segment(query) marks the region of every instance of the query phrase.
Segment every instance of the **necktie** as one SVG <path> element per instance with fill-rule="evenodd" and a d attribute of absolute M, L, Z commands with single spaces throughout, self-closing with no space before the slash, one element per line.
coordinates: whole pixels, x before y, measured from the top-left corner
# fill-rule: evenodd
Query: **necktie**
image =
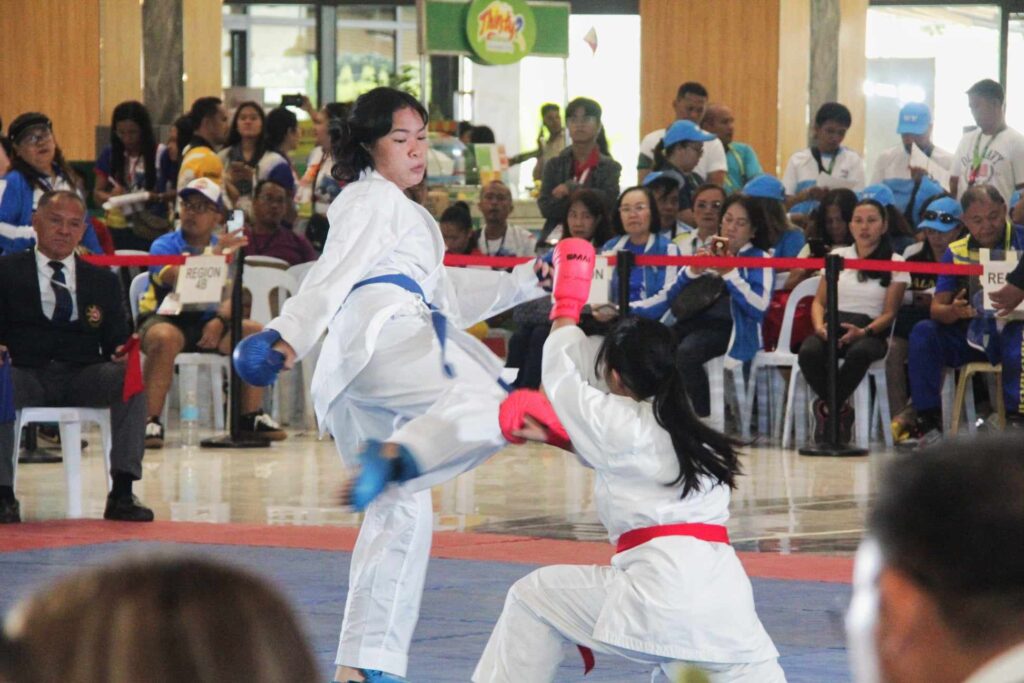
<path fill-rule="evenodd" d="M 51 286 L 55 294 L 56 299 L 56 303 L 51 321 L 58 323 L 64 323 L 70 321 L 73 307 L 72 299 L 69 291 L 66 285 L 66 278 L 63 270 L 64 266 L 60 261 L 50 261 L 49 265 L 53 271 L 53 275 L 51 279 Z"/>

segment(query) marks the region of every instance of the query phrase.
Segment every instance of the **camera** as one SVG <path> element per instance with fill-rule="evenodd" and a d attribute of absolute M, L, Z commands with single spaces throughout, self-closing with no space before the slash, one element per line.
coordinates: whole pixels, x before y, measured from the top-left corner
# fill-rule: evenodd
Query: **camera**
<path fill-rule="evenodd" d="M 305 97 L 300 93 L 296 94 L 283 95 L 281 101 L 281 106 L 286 107 L 297 107 L 301 108 Z"/>

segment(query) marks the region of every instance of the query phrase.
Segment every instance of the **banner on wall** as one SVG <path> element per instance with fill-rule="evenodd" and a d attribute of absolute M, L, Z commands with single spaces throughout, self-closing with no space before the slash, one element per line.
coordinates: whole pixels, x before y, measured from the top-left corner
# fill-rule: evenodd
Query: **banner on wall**
<path fill-rule="evenodd" d="M 511 64 L 528 55 L 567 58 L 569 50 L 568 40 L 570 5 L 566 2 L 556 2 L 516 0 L 419 0 L 420 52 L 431 55 L 463 55 L 483 64 Z"/>

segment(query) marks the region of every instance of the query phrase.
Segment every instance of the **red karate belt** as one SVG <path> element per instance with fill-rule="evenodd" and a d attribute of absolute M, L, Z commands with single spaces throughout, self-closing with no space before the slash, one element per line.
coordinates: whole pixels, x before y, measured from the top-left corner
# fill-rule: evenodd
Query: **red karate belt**
<path fill-rule="evenodd" d="M 144 388 L 141 361 L 140 341 L 138 336 L 133 335 L 124 343 L 122 352 L 126 357 L 125 361 L 126 365 L 122 393 L 122 401 L 126 402 L 134 396 L 142 392 Z"/>
<path fill-rule="evenodd" d="M 617 554 L 632 549 L 656 538 L 670 536 L 688 536 L 709 542 L 729 544 L 727 528 L 723 525 L 699 523 L 683 523 L 679 524 L 662 525 L 635 529 L 624 533 L 619 538 L 616 549 Z M 591 649 L 581 645 L 576 645 L 584 662 L 584 675 L 588 674 L 595 666 L 595 658 Z"/>

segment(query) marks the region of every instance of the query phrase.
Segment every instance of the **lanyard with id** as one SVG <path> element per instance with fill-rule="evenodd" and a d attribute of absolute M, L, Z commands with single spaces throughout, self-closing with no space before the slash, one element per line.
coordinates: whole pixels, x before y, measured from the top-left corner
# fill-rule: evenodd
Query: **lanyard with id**
<path fill-rule="evenodd" d="M 975 142 L 972 155 L 972 161 L 968 177 L 968 185 L 972 186 L 976 183 L 982 163 L 987 156 L 989 150 L 992 144 L 1004 128 L 1002 128 L 994 133 L 979 154 L 979 148 L 983 134 L 979 129 L 979 134 Z"/>

